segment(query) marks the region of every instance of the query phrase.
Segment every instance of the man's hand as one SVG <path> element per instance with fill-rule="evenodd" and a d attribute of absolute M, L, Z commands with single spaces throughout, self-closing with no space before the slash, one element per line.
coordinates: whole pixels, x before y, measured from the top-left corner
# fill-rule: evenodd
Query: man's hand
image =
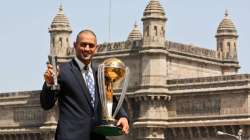
<path fill-rule="evenodd" d="M 44 79 L 47 85 L 53 85 L 54 84 L 54 80 L 53 76 L 54 76 L 53 68 L 51 64 L 48 64 L 47 67 L 47 69 L 44 74 Z M 59 67 L 57 67 L 57 77 L 59 72 Z"/>
<path fill-rule="evenodd" d="M 117 125 L 117 126 L 121 126 L 122 127 L 122 131 L 124 134 L 128 134 L 129 132 L 129 126 L 127 118 L 123 117 L 122 117 L 118 120 Z"/>

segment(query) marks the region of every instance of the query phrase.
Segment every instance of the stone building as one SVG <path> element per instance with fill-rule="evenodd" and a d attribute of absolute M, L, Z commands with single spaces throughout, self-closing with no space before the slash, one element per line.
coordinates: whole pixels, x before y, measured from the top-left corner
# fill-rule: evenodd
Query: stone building
<path fill-rule="evenodd" d="M 236 135 L 239 129 L 243 129 L 242 139 L 250 139 L 250 74 L 237 74 L 239 68 L 240 68 L 237 55 L 237 40 L 238 36 L 237 31 L 227 12 L 217 28 L 216 38 L 217 43 L 216 50 L 207 49 L 187 44 L 170 41 L 165 35 L 167 18 L 164 9 L 158 0 L 150 0 L 143 13 L 142 22 L 143 22 L 142 33 L 136 24 L 125 41 L 101 44 L 94 59 L 96 63 L 101 63 L 105 59 L 112 57 L 120 58 L 129 67 L 131 72 L 126 100 L 124 104 L 128 111 L 131 125 L 130 134 L 124 137 L 112 138 L 110 139 L 153 140 L 206 140 L 233 139 L 233 137 L 215 135 L 217 131 L 221 131 Z M 47 112 L 43 111 L 40 107 L 39 100 L 39 91 L 19 92 L 11 93 L 4 93 L 0 94 L 0 140 L 53 140 L 56 125 L 57 115 L 57 107 Z M 51 39 L 50 44 L 50 55 L 54 53 L 59 57 L 62 62 L 74 56 L 74 51 L 70 45 L 70 38 L 71 30 L 68 18 L 64 14 L 63 9 L 61 6 L 49 29 Z M 119 88 L 117 91 L 117 96 L 119 96 Z"/>

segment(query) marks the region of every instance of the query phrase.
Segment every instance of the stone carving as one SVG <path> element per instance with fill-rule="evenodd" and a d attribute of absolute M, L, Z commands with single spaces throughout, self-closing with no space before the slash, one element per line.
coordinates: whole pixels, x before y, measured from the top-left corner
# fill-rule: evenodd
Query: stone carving
<path fill-rule="evenodd" d="M 196 55 L 196 56 L 212 58 L 217 59 L 217 54 L 215 50 L 212 50 L 198 47 L 191 45 L 184 44 L 170 41 L 166 41 L 165 44 L 165 45 L 168 49 L 170 51 L 175 51 L 183 53 L 187 53 L 191 55 Z"/>
<path fill-rule="evenodd" d="M 249 83 L 247 82 L 241 81 L 243 82 L 235 82 L 227 83 L 229 82 L 225 83 L 214 83 L 200 84 L 189 86 L 191 85 L 181 85 L 169 86 L 169 88 L 167 89 L 172 90 L 186 90 L 190 89 L 188 90 L 201 89 L 218 88 L 227 87 L 242 86 L 246 85 Z"/>
<path fill-rule="evenodd" d="M 221 105 L 220 107 L 221 102 L 220 98 L 216 96 L 205 97 L 201 97 L 197 96 L 198 97 L 191 97 L 176 99 L 176 113 L 177 117 L 184 116 L 190 116 L 197 115 L 201 116 L 214 115 L 218 115 L 220 112 Z"/>
<path fill-rule="evenodd" d="M 106 43 L 100 44 L 100 46 L 98 48 L 98 52 L 106 52 L 115 51 L 122 50 L 120 51 L 126 50 L 130 50 L 139 49 L 139 46 L 141 46 L 141 41 L 139 40 L 135 40 L 137 41 L 126 41 L 122 42 Z"/>
<path fill-rule="evenodd" d="M 193 78 L 180 79 L 168 80 L 167 83 L 168 85 L 179 84 L 196 83 L 207 83 L 223 81 L 235 81 L 242 80 L 247 81 L 245 80 L 250 80 L 250 74 L 236 74 L 238 75 L 233 75 L 217 76 L 209 77 Z"/>
<path fill-rule="evenodd" d="M 127 140 L 135 139 L 140 140 L 146 139 L 151 140 L 196 140 L 201 139 L 205 140 L 210 139 L 217 140 L 216 135 L 216 131 L 221 129 L 226 130 L 231 129 L 235 132 L 241 127 L 249 126 L 249 128 L 242 131 L 248 135 L 247 140 L 250 137 L 249 117 L 249 88 L 250 75 L 236 75 L 224 76 L 228 74 L 236 74 L 239 67 L 237 59 L 237 48 L 235 43 L 232 53 L 222 48 L 218 51 L 202 48 L 196 46 L 169 41 L 165 41 L 165 25 L 167 18 L 163 8 L 158 0 L 150 0 L 144 12 L 142 20 L 143 24 L 143 38 L 138 40 L 106 43 L 100 44 L 94 59 L 100 63 L 105 59 L 109 57 L 118 57 L 128 64 L 131 69 L 131 79 L 129 84 L 127 104 L 131 125 L 130 134 L 133 138 L 123 138 Z M 39 97 L 40 91 L 32 91 L 21 93 L 8 93 L 0 94 L 0 140 L 22 140 L 26 139 L 39 140 L 53 140 L 58 116 L 56 109 L 48 111 L 44 111 L 39 108 Z M 58 14 L 54 19 L 49 30 L 51 39 L 51 51 L 55 47 L 60 64 L 74 57 L 75 52 L 73 48 L 69 48 L 71 30 L 68 19 L 64 15 L 62 7 L 60 7 Z M 186 78 L 189 77 L 200 77 L 202 76 L 211 76 L 202 78 Z M 172 77 L 184 79 L 171 80 Z M 118 97 L 120 89 L 116 89 L 117 95 Z M 232 40 L 236 42 L 236 38 Z"/>
<path fill-rule="evenodd" d="M 43 112 L 45 112 L 41 110 L 43 109 L 37 108 L 21 108 L 23 109 L 18 109 L 14 111 L 14 121 L 19 122 L 32 122 L 37 121 L 35 122 L 40 122 L 44 121 L 45 117 Z"/>
<path fill-rule="evenodd" d="M 247 96 L 245 95 L 230 94 L 226 96 L 224 96 L 221 100 L 221 114 L 229 115 L 236 114 L 247 114 Z"/>

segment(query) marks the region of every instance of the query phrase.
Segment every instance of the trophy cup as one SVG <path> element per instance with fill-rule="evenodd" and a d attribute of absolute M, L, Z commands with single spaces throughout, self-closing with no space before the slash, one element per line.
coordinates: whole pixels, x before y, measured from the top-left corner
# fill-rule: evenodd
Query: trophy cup
<path fill-rule="evenodd" d="M 114 58 L 110 58 L 106 60 L 103 63 L 98 66 L 98 78 L 99 90 L 100 98 L 102 109 L 102 124 L 98 126 L 95 128 L 95 132 L 106 136 L 115 136 L 122 135 L 122 128 L 116 126 L 116 120 L 114 119 L 118 112 L 121 107 L 124 100 L 128 84 L 129 68 L 125 66 L 125 65 L 121 60 Z M 113 101 L 113 92 L 114 84 L 121 82 L 124 80 L 122 86 L 122 91 L 116 107 L 114 112 L 112 115 Z"/>

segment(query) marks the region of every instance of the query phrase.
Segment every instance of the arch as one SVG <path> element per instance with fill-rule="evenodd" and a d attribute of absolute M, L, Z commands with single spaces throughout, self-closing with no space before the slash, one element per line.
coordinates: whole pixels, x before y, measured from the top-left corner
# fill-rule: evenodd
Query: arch
<path fill-rule="evenodd" d="M 227 43 L 228 52 L 231 52 L 231 44 L 232 43 L 228 42 Z"/>
<path fill-rule="evenodd" d="M 59 37 L 59 45 L 62 49 L 63 46 L 62 37 Z"/>
<path fill-rule="evenodd" d="M 53 49 L 55 46 L 55 41 L 56 43 L 55 38 L 53 35 L 52 39 L 52 43 L 53 47 L 52 45 Z"/>
<path fill-rule="evenodd" d="M 145 31 L 145 35 L 148 36 L 149 36 L 149 26 L 146 26 Z"/>
<path fill-rule="evenodd" d="M 165 31 L 163 25 L 161 28 L 161 32 L 163 37 L 165 36 Z"/>
<path fill-rule="evenodd" d="M 154 35 L 157 36 L 158 35 L 157 26 L 154 26 Z"/>
<path fill-rule="evenodd" d="M 223 51 L 223 42 L 220 42 L 219 49 L 219 51 Z"/>

